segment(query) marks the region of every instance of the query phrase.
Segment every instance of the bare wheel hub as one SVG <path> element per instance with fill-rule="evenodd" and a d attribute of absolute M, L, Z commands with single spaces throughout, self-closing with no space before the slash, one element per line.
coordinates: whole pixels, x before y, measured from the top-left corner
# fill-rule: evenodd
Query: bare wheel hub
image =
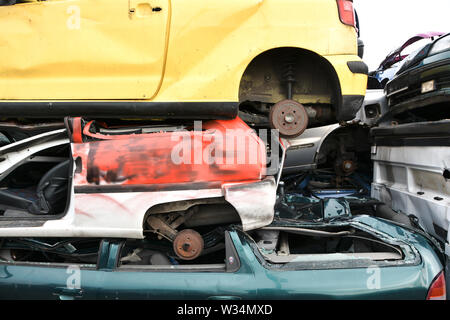
<path fill-rule="evenodd" d="M 281 136 L 288 138 L 292 138 L 301 135 L 308 126 L 308 116 L 306 111 L 303 105 L 293 100 L 284 100 L 275 104 L 271 109 L 269 117 L 270 123 L 273 128 L 279 130 Z"/>
<path fill-rule="evenodd" d="M 344 160 L 341 165 L 342 173 L 343 171 L 344 175 L 349 175 L 354 172 L 356 168 L 356 164 L 354 161 L 350 160 Z"/>
<path fill-rule="evenodd" d="M 202 236 L 197 232 L 191 229 L 186 229 L 179 232 L 176 236 L 173 242 L 173 247 L 174 251 L 178 257 L 184 260 L 192 260 L 198 257 L 203 251 L 204 243 Z"/>

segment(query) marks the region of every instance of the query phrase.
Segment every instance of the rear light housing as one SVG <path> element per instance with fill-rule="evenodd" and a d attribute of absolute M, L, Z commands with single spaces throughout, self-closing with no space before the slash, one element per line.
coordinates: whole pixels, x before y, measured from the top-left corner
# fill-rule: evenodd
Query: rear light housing
<path fill-rule="evenodd" d="M 347 25 L 352 26 L 356 28 L 355 15 L 353 5 L 353 1 L 351 0 L 337 0 L 338 9 L 340 21 L 344 24 Z"/>
<path fill-rule="evenodd" d="M 433 281 L 428 291 L 427 298 L 425 299 L 430 300 L 446 300 L 446 288 L 444 272 L 443 271 L 438 274 L 438 275 Z"/>

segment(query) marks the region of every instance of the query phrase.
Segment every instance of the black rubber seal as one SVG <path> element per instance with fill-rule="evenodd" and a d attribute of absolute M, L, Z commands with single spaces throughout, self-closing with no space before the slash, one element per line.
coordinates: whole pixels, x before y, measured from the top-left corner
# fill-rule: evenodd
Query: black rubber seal
<path fill-rule="evenodd" d="M 55 101 L 51 102 L 33 101 L 5 101 L 0 103 L 0 114 L 4 117 L 51 118 L 60 118 L 68 116 L 73 117 L 118 118 L 129 117 L 171 119 L 192 119 L 196 120 L 205 119 L 234 119 L 238 114 L 238 102 L 141 102 L 119 101 Z"/>

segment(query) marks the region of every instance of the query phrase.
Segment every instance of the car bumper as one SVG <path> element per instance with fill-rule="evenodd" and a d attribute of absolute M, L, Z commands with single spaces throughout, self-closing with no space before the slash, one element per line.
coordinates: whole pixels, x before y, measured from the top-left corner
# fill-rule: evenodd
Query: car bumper
<path fill-rule="evenodd" d="M 360 108 L 363 102 L 366 91 L 368 75 L 368 69 L 366 64 L 356 55 L 334 55 L 330 56 L 324 56 L 333 67 L 336 72 L 340 85 L 341 96 L 341 100 L 338 104 L 336 112 L 336 117 L 338 121 L 347 121 L 353 119 Z"/>
<path fill-rule="evenodd" d="M 414 108 L 436 103 L 435 97 L 441 96 L 447 96 L 448 101 L 450 90 L 450 58 L 448 58 L 424 65 L 408 71 L 403 72 L 401 75 L 395 78 L 386 85 L 386 91 L 388 99 L 389 107 L 394 108 L 402 108 L 407 104 L 413 104 Z M 431 80 L 435 80 L 435 90 L 427 93 L 422 93 L 421 88 L 423 83 Z M 442 101 L 437 101 L 438 103 Z"/>
<path fill-rule="evenodd" d="M 450 102 L 450 88 L 444 88 L 439 90 L 417 96 L 409 99 L 397 104 L 390 107 L 391 114 L 398 114 L 406 111 L 415 109 L 427 106 L 441 104 Z"/>

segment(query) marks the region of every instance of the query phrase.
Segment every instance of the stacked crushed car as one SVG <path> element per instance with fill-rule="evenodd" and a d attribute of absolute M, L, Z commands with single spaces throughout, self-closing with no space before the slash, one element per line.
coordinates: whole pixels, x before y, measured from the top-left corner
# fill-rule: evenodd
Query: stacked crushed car
<path fill-rule="evenodd" d="M 343 125 L 337 124 L 307 129 L 303 135 L 291 141 L 284 166 L 286 195 L 280 208 L 280 214 L 296 218 L 306 215 L 313 215 L 315 206 L 317 212 L 329 212 L 330 205 L 344 213 L 365 214 L 393 221 L 428 234 L 433 237 L 441 256 L 442 263 L 447 266 L 447 285 L 449 280 L 448 271 L 450 252 L 449 220 L 450 196 L 449 182 L 450 154 L 449 144 L 450 116 L 448 88 L 450 72 L 450 34 L 438 33 L 428 33 L 411 38 L 400 48 L 388 56 L 376 72 L 370 73 L 381 79 L 381 84 L 373 86 L 373 81 L 369 81 L 365 100 L 355 119 Z M 404 48 L 420 38 L 428 40 L 408 56 L 400 54 Z M 302 211 L 290 207 L 293 198 L 303 200 Z M 384 78 L 392 71 L 390 78 Z"/>
<path fill-rule="evenodd" d="M 386 86 L 389 100 L 380 92 L 365 94 L 368 70 L 361 57 L 362 42 L 352 0 L 295 1 L 279 0 L 233 2 L 233 11 L 227 2 L 177 1 L 160 0 L 154 2 L 73 0 L 21 1 L 0 1 L 0 23 L 17 26 L 0 38 L 9 49 L 0 61 L 0 298 L 107 298 L 202 298 L 211 299 L 258 298 L 384 298 L 445 299 L 444 257 L 440 242 L 421 229 L 425 216 L 413 216 L 394 197 L 404 179 L 424 163 L 409 166 L 406 174 L 382 167 L 390 160 L 381 157 L 383 135 L 390 135 L 390 129 L 370 128 L 389 118 L 399 92 L 390 82 Z M 428 199 L 423 183 L 416 182 L 413 191 Z M 422 91 L 431 92 L 444 82 L 422 85 Z M 433 141 L 442 139 L 438 129 L 433 129 Z M 417 174 L 426 181 L 429 169 Z M 404 139 L 402 129 L 394 134 Z M 33 56 L 27 48 L 37 48 Z M 401 70 L 411 64 L 405 60 Z M 432 209 L 441 218 L 441 211 Z"/>

